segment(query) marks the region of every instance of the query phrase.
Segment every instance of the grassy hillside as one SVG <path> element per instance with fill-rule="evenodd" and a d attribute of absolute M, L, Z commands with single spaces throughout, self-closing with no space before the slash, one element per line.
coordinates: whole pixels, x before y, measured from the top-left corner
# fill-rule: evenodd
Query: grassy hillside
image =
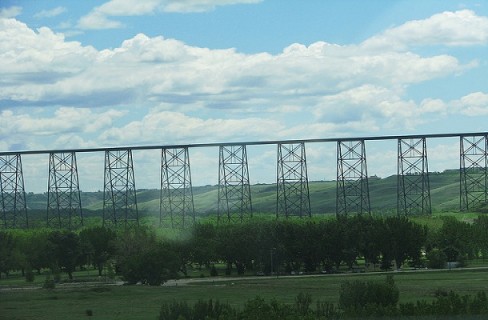
<path fill-rule="evenodd" d="M 441 173 L 430 173 L 430 180 L 432 208 L 434 212 L 459 211 L 459 172 L 455 170 L 448 170 Z M 397 176 L 391 176 L 386 178 L 370 177 L 369 183 L 371 207 L 373 212 L 379 214 L 396 213 L 397 201 Z M 314 215 L 323 214 L 334 214 L 336 203 L 336 181 L 326 181 L 324 182 L 309 182 L 309 188 L 312 212 Z M 275 184 L 258 184 L 251 187 L 253 211 L 257 213 L 275 213 L 277 192 Z M 198 215 L 213 215 L 217 210 L 218 186 L 200 186 L 193 188 L 195 210 Z M 160 190 L 139 190 L 137 194 L 138 208 L 142 215 L 159 216 L 159 204 Z M 103 192 L 81 192 L 81 198 L 82 206 L 87 214 L 99 212 L 103 209 Z M 27 197 L 28 208 L 34 211 L 45 211 L 47 204 L 47 194 L 35 194 L 29 193 Z"/>

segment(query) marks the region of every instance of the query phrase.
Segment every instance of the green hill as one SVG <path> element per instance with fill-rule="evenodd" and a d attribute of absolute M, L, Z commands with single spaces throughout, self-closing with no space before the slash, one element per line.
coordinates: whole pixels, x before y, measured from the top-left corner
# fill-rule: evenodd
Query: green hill
<path fill-rule="evenodd" d="M 454 211 L 459 210 L 459 179 L 459 170 L 447 170 L 441 173 L 430 173 L 431 199 L 433 212 Z M 397 176 L 391 176 L 386 178 L 373 177 L 369 178 L 370 199 L 372 211 L 379 214 L 396 212 L 397 202 Z M 315 181 L 309 183 L 309 188 L 312 214 L 334 214 L 336 203 L 336 181 Z M 258 184 L 251 186 L 251 192 L 253 211 L 263 213 L 276 213 L 277 184 Z M 217 211 L 218 186 L 199 186 L 193 188 L 195 210 L 197 215 L 211 215 Z M 160 190 L 137 190 L 138 208 L 142 215 L 159 215 Z M 100 212 L 103 208 L 103 192 L 81 192 L 81 198 L 82 206 L 86 214 Z M 30 210 L 44 212 L 47 206 L 47 193 L 41 194 L 28 193 L 27 198 L 27 205 Z"/>

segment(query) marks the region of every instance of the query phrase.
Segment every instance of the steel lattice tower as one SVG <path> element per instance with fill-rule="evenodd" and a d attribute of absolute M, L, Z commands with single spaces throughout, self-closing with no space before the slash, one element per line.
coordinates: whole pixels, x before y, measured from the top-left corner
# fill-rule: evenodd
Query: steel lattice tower
<path fill-rule="evenodd" d="M 431 214 L 430 184 L 429 180 L 427 156 L 426 137 L 415 139 L 398 139 L 398 156 L 397 211 L 398 215 L 403 215 L 407 216 L 421 214 Z"/>
<path fill-rule="evenodd" d="M 78 173 L 76 159 L 76 155 L 74 152 L 62 153 L 50 153 L 49 158 L 48 196 L 47 213 L 47 226 L 57 228 L 75 229 L 83 225 L 83 221 L 80 192 L 79 187 Z"/>
<path fill-rule="evenodd" d="M 222 144 L 219 148 L 219 177 L 218 200 L 218 217 L 219 221 L 226 220 L 229 222 L 241 222 L 246 219 L 252 217 L 252 206 L 246 145 L 241 145 L 223 146 Z"/>
<path fill-rule="evenodd" d="M 188 147 L 183 148 L 178 148 L 162 149 L 161 172 L 160 218 L 160 226 L 182 229 L 193 225 L 195 218 L 193 196 Z"/>
<path fill-rule="evenodd" d="M 481 136 L 460 136 L 460 211 L 467 211 L 485 205 L 488 199 L 487 186 L 488 188 L 487 161 L 487 135 Z"/>
<path fill-rule="evenodd" d="M 105 167 L 104 190 L 104 197 L 103 220 L 104 225 L 113 226 L 122 226 L 126 228 L 138 225 L 138 214 L 132 152 L 131 149 L 123 149 L 119 150 L 105 150 Z"/>
<path fill-rule="evenodd" d="M 337 183 L 336 216 L 346 216 L 352 213 L 361 215 L 364 213 L 371 214 L 370 205 L 369 188 L 367 171 L 365 145 L 364 140 L 357 141 L 337 141 Z"/>
<path fill-rule="evenodd" d="M 305 145 L 303 142 L 294 144 L 278 144 L 277 175 L 277 217 L 284 216 L 285 218 L 294 216 L 303 217 L 311 217 L 311 212 L 310 199 L 308 181 L 306 161 Z"/>
<path fill-rule="evenodd" d="M 28 228 L 28 220 L 26 204 L 26 198 L 24 186 L 24 182 L 22 168 L 21 154 L 16 154 L 14 155 L 0 155 L 0 187 L 2 207 L 2 224 L 4 228 Z"/>

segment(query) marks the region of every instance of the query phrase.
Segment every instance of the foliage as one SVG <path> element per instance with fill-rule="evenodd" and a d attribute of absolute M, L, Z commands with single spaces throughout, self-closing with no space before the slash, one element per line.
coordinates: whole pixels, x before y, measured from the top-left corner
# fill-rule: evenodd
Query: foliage
<path fill-rule="evenodd" d="M 360 281 L 346 282 L 342 284 L 339 299 L 339 306 L 347 315 L 375 315 L 371 312 L 380 308 L 387 310 L 397 306 L 399 299 L 399 290 L 395 284 L 392 276 L 388 276 L 385 282 Z"/>
<path fill-rule="evenodd" d="M 69 231 L 53 231 L 48 235 L 49 247 L 48 255 L 50 258 L 52 268 L 60 267 L 68 274 L 70 280 L 73 280 L 73 273 L 78 263 L 78 260 L 80 256 L 80 244 L 79 237 L 76 233 Z"/>
<path fill-rule="evenodd" d="M 85 249 L 84 255 L 87 255 L 87 260 L 92 262 L 97 268 L 101 277 L 104 266 L 108 260 L 112 258 L 115 253 L 115 245 L 114 241 L 116 237 L 115 231 L 107 228 L 103 227 L 96 227 L 85 229 L 80 232 L 80 241 Z"/>
<path fill-rule="evenodd" d="M 155 234 L 144 228 L 137 228 L 132 230 L 127 230 L 119 235 L 117 243 L 117 250 L 116 257 L 117 265 L 123 278 L 130 284 L 134 284 L 138 282 L 151 285 L 159 285 L 172 277 L 175 277 L 176 273 L 179 269 L 179 259 L 176 253 L 172 251 L 170 245 L 161 241 L 156 238 Z"/>
<path fill-rule="evenodd" d="M 8 273 L 14 268 L 15 261 L 14 258 L 14 249 L 15 245 L 13 236 L 7 232 L 0 231 L 0 244 L 1 242 L 0 249 L 0 276 L 1 278 L 1 273 L 5 273 L 8 277 Z"/>
<path fill-rule="evenodd" d="M 428 252 L 426 256 L 427 260 L 427 266 L 430 268 L 436 269 L 440 269 L 445 268 L 447 262 L 447 258 L 446 254 L 442 250 L 435 248 Z"/>
<path fill-rule="evenodd" d="M 162 305 L 159 316 L 159 320 L 180 320 L 219 319 L 230 319 L 231 317 L 235 318 L 236 312 L 229 304 L 223 304 L 218 301 L 214 302 L 211 299 L 207 301 L 200 300 L 190 307 L 186 302 L 181 302 L 174 301 L 171 303 L 166 303 Z"/>

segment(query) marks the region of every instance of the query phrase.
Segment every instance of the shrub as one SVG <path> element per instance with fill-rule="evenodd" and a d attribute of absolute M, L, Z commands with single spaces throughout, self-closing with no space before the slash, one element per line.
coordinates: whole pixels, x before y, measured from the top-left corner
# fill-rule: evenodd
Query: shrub
<path fill-rule="evenodd" d="M 339 300 L 339 306 L 347 315 L 383 315 L 386 311 L 389 315 L 391 308 L 396 308 L 399 298 L 399 291 L 393 280 L 393 276 L 388 276 L 385 282 L 362 281 L 346 282 L 341 285 L 341 290 Z"/>

